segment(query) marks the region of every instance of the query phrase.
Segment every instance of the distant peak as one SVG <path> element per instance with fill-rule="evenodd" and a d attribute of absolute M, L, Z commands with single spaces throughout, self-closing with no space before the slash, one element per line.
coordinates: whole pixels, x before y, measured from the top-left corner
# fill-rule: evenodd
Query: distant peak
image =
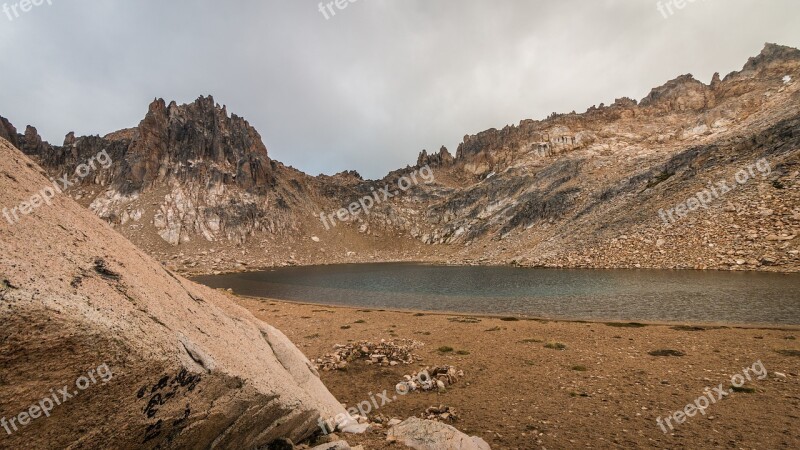
<path fill-rule="evenodd" d="M 764 47 L 758 56 L 751 57 L 745 65 L 743 70 L 754 70 L 775 62 L 794 61 L 800 60 L 800 51 L 796 48 L 770 43 L 766 43 Z"/>

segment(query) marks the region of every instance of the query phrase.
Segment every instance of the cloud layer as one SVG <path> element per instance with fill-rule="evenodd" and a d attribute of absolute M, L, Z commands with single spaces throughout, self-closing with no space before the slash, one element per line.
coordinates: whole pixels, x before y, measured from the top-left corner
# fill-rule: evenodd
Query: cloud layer
<path fill-rule="evenodd" d="M 326 20 L 316 0 L 163 1 L 149 0 L 126 1 L 52 0 L 16 16 L 0 14 L 0 80 L 0 112 L 19 127 L 33 123 L 45 138 L 59 145 L 66 133 L 101 134 L 136 125 L 155 96 L 184 103 L 210 93 L 230 111 L 247 118 L 261 133 L 272 157 L 313 174 L 355 169 L 372 179 L 414 162 L 419 151 L 445 145 L 453 151 L 464 135 L 558 112 L 576 111 L 623 96 L 642 98 L 654 87 L 687 72 L 708 83 L 715 70 L 724 74 L 738 69 L 768 41 L 800 48 L 800 3 L 795 0 L 690 0 L 666 19 L 659 11 L 657 0 L 500 0 L 494 1 L 434 0 L 357 0 Z M 10 7 L 18 0 L 5 0 Z"/>

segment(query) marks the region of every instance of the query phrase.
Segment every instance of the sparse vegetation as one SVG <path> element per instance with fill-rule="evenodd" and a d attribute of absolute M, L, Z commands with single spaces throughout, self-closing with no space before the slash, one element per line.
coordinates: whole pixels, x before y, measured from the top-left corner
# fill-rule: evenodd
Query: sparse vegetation
<path fill-rule="evenodd" d="M 743 386 L 741 387 L 731 386 L 731 390 L 734 392 L 743 393 L 754 393 L 756 392 L 755 388 L 747 387 Z"/>
<path fill-rule="evenodd" d="M 576 365 L 571 367 L 571 370 L 580 372 L 584 372 L 588 371 L 588 368 L 586 366 L 580 365 Z"/>
<path fill-rule="evenodd" d="M 776 350 L 776 352 L 780 354 L 785 356 L 796 357 L 800 357 L 800 350 Z"/>
<path fill-rule="evenodd" d="M 470 355 L 470 352 L 465 350 L 459 350 L 455 354 L 463 356 Z"/>
<path fill-rule="evenodd" d="M 559 342 L 548 342 L 544 347 L 549 349 L 558 350 L 564 350 L 568 347 L 564 344 Z"/>
<path fill-rule="evenodd" d="M 437 349 L 440 353 L 450 353 L 454 351 L 454 348 L 449 346 L 442 346 Z"/>
<path fill-rule="evenodd" d="M 481 321 L 480 319 L 473 317 L 454 317 L 447 319 L 452 322 L 463 323 L 480 323 Z"/>
<path fill-rule="evenodd" d="M 532 338 L 533 339 L 524 339 L 519 342 L 525 344 L 536 343 L 543 343 L 544 341 L 544 340 Z"/>
<path fill-rule="evenodd" d="M 346 330 L 351 328 L 351 326 L 349 325 L 344 325 L 340 327 L 341 329 Z"/>
<path fill-rule="evenodd" d="M 511 322 L 515 321 L 519 321 L 520 319 L 516 317 L 504 317 L 499 319 L 502 321 Z"/>
<path fill-rule="evenodd" d="M 685 356 L 685 353 L 677 350 L 667 349 L 662 349 L 658 350 L 655 350 L 648 353 L 650 355 L 656 357 L 680 357 Z"/>
<path fill-rule="evenodd" d="M 354 322 L 356 324 L 362 324 L 366 323 L 366 321 L 362 319 L 360 319 Z"/>
<path fill-rule="evenodd" d="M 688 331 L 693 332 L 702 331 L 706 331 L 706 328 L 697 326 L 693 326 L 679 325 L 680 326 L 676 326 L 672 327 L 673 330 L 682 331 Z"/>
<path fill-rule="evenodd" d="M 498 331 L 502 330 L 502 328 L 498 326 L 496 326 L 489 329 L 485 330 L 487 332 L 491 332 Z"/>
<path fill-rule="evenodd" d="M 647 326 L 648 325 L 640 323 L 634 322 L 623 323 L 617 322 L 610 322 L 606 323 L 606 325 L 611 327 L 624 328 L 642 328 Z"/>

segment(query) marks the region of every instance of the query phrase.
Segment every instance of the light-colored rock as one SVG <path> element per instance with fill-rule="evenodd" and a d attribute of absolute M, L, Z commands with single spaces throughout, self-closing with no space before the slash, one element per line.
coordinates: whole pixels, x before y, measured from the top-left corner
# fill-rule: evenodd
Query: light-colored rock
<path fill-rule="evenodd" d="M 89 385 L 86 393 L 53 411 L 52 416 L 31 426 L 39 429 L 3 437 L 3 448 L 260 448 L 281 437 L 300 442 L 318 430 L 317 418 L 347 414 L 342 406 L 325 388 L 308 359 L 278 330 L 262 322 L 220 292 L 195 284 L 166 270 L 89 211 L 65 196 L 58 196 L 18 224 L 0 226 L 0 240 L 4 246 L 0 267 L 4 280 L 0 313 L 0 361 L 3 375 L 0 392 L 5 411 L 23 411 L 58 384 L 75 385 L 77 376 L 93 371 L 110 375 Z M 14 177 L 0 177 L 0 204 L 15 205 L 30 198 L 36 190 L 51 183 L 37 170 L 34 162 L 0 138 L 0 170 Z M 22 342 L 26 358 L 17 357 Z M 93 429 L 85 424 L 102 424 Z"/>
<path fill-rule="evenodd" d="M 352 450 L 350 446 L 346 441 L 341 440 L 338 441 L 327 443 L 314 447 L 309 450 Z"/>
<path fill-rule="evenodd" d="M 414 418 L 410 418 L 392 427 L 388 432 L 387 440 L 391 442 L 398 442 L 416 450 L 489 450 L 490 447 L 487 442 L 478 437 L 470 437 L 451 426 L 438 422 Z"/>

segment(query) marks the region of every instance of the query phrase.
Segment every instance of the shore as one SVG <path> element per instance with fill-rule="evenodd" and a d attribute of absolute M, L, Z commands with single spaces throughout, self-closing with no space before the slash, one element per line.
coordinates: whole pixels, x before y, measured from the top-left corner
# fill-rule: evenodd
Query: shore
<path fill-rule="evenodd" d="M 424 359 L 413 364 L 381 367 L 360 361 L 351 363 L 345 371 L 321 371 L 322 380 L 340 401 L 351 407 L 387 389 L 390 394 L 404 377 L 426 366 L 453 365 L 466 375 L 444 393 L 417 392 L 396 398 L 369 415 L 402 419 L 423 414 L 428 407 L 445 405 L 454 409 L 459 419 L 451 424 L 466 434 L 481 436 L 495 449 L 574 448 L 800 448 L 800 377 L 800 345 L 797 341 L 798 327 L 765 328 L 574 322 L 401 311 L 368 310 L 236 297 L 236 301 L 261 319 L 281 329 L 311 360 L 333 351 L 333 345 L 349 342 L 412 339 L 425 343 L 416 353 Z M 732 377 L 747 370 L 750 375 L 742 387 L 679 424 L 673 416 L 668 427 L 663 421 L 720 384 L 729 391 Z M 386 427 L 375 427 L 364 436 L 346 436 L 351 445 L 364 444 L 366 449 L 399 448 L 386 442 Z M 660 350 L 675 350 L 684 356 L 650 356 Z"/>

